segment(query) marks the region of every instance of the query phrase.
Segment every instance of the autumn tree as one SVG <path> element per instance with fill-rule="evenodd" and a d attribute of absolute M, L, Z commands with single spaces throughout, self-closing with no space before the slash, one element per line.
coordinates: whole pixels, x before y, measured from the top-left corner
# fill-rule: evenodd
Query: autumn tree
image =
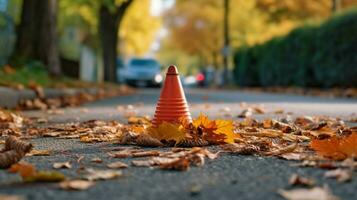
<path fill-rule="evenodd" d="M 134 1 L 127 11 L 121 24 L 121 27 L 118 33 L 119 37 L 119 48 L 121 57 L 142 56 L 149 51 L 153 43 L 157 37 L 157 33 L 161 27 L 162 21 L 160 16 L 153 15 L 150 10 L 150 6 L 151 0 L 142 0 L 138 1 Z"/>
<path fill-rule="evenodd" d="M 133 0 L 125 0 L 121 1 L 109 0 L 103 0 L 99 10 L 99 29 L 100 39 L 102 46 L 103 55 L 104 73 L 104 80 L 112 82 L 116 82 L 116 64 L 117 52 L 118 36 L 117 34 L 121 24 L 123 17 Z"/>
<path fill-rule="evenodd" d="M 190 55 L 197 55 L 203 59 L 203 63 L 212 64 L 216 67 L 218 67 L 220 62 L 220 58 L 219 54 L 223 44 L 222 37 L 223 32 L 221 26 L 223 16 L 220 11 L 222 5 L 220 1 L 208 0 L 203 0 L 191 1 L 184 0 L 180 1 L 177 1 L 175 7 L 167 12 L 166 18 L 168 26 L 170 30 L 170 37 L 173 45 Z"/>
<path fill-rule="evenodd" d="M 57 14 L 58 4 L 57 0 L 24 0 L 22 8 L 21 21 L 17 31 L 17 36 L 16 50 L 14 55 L 18 57 L 35 59 L 39 60 L 46 65 L 50 74 L 56 76 L 61 75 L 61 71 L 60 64 L 58 46 L 57 44 L 58 40 L 56 25 L 57 25 Z"/>

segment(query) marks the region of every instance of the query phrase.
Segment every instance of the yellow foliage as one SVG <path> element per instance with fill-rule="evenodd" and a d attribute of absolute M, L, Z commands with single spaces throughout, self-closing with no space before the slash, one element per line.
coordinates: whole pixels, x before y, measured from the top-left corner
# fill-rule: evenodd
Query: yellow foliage
<path fill-rule="evenodd" d="M 193 124 L 195 128 L 202 128 L 204 133 L 203 137 L 208 141 L 216 143 L 234 143 L 234 138 L 239 137 L 239 135 L 233 133 L 233 122 L 230 120 L 209 120 L 207 116 L 201 114 L 198 118 L 193 121 Z"/>
<path fill-rule="evenodd" d="M 172 140 L 176 142 L 177 143 L 183 140 L 186 136 L 186 134 L 182 126 L 182 125 L 173 123 L 163 122 L 157 127 L 152 127 L 148 128 L 148 134 L 153 137 L 159 140 L 164 140 L 168 141 Z"/>
<path fill-rule="evenodd" d="M 156 16 L 152 16 L 150 12 L 150 0 L 142 0 L 138 1 L 134 1 L 127 11 L 122 22 L 119 32 L 121 43 L 120 52 L 124 55 L 128 57 L 135 55 L 141 56 L 148 52 L 155 38 L 158 31 L 161 26 L 161 19 Z"/>

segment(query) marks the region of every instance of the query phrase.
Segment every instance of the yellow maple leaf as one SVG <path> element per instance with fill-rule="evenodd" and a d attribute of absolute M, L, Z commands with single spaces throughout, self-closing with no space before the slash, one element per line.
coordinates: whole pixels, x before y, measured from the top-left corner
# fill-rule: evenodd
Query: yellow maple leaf
<path fill-rule="evenodd" d="M 163 122 L 157 127 L 149 127 L 148 130 L 148 134 L 153 137 L 159 140 L 164 140 L 168 141 L 173 140 L 177 143 L 183 140 L 186 136 L 186 134 L 183 128 L 180 124 L 171 123 L 167 122 Z"/>
<path fill-rule="evenodd" d="M 234 143 L 234 138 L 240 136 L 233 133 L 233 122 L 230 120 L 211 120 L 206 116 L 201 113 L 197 119 L 193 120 L 193 124 L 197 129 L 198 127 L 202 128 L 205 135 L 205 139 L 211 142 L 218 143 Z"/>
<path fill-rule="evenodd" d="M 193 124 L 196 128 L 201 127 L 208 131 L 208 130 L 212 130 L 212 131 L 216 129 L 217 128 L 214 120 L 210 120 L 206 115 L 204 115 L 201 113 L 197 118 L 193 120 Z"/>
<path fill-rule="evenodd" d="M 230 120 L 215 120 L 215 121 L 217 128 L 215 131 L 212 131 L 216 134 L 225 135 L 225 137 L 224 142 L 229 143 L 234 143 L 234 139 L 236 136 L 236 135 L 233 131 L 233 122 Z"/>

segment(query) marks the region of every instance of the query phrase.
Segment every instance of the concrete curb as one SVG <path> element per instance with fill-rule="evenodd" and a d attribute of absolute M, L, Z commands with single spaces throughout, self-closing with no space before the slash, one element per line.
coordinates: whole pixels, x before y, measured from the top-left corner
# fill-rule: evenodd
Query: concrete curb
<path fill-rule="evenodd" d="M 28 89 L 18 90 L 6 87 L 0 87 L 0 107 L 5 108 L 11 109 L 16 107 L 21 100 L 33 99 L 37 97 L 34 91 Z M 74 88 L 62 89 L 61 89 L 48 88 L 44 89 L 45 98 L 53 98 L 65 96 L 70 96 L 75 95 L 81 92 L 85 92 L 88 93 L 93 94 L 97 93 L 98 90 L 96 88 L 84 89 L 78 89 Z"/>

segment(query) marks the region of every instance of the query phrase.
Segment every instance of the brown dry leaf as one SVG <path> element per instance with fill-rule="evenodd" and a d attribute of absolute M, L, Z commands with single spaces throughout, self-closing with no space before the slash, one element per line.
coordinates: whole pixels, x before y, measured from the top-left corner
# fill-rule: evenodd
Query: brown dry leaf
<path fill-rule="evenodd" d="M 294 186 L 299 185 L 311 187 L 315 185 L 315 181 L 313 179 L 300 176 L 297 174 L 292 174 L 289 180 L 289 184 Z"/>
<path fill-rule="evenodd" d="M 342 169 L 338 168 L 338 169 L 327 171 L 324 175 L 324 177 L 329 178 L 334 178 L 339 182 L 345 182 L 350 181 L 352 180 L 352 176 L 353 174 L 352 170 L 348 169 Z"/>
<path fill-rule="evenodd" d="M 297 148 L 298 144 L 299 143 L 295 143 L 291 144 L 287 146 L 271 151 L 263 153 L 265 154 L 263 155 L 270 156 L 275 156 L 283 154 L 292 152 Z"/>
<path fill-rule="evenodd" d="M 72 166 L 69 161 L 65 162 L 58 162 L 53 164 L 53 168 L 56 169 L 68 169 L 72 168 Z"/>
<path fill-rule="evenodd" d="M 122 151 L 117 151 L 109 152 L 108 155 L 114 158 L 127 158 L 132 156 L 132 152 L 131 149 L 127 148 L 129 149 L 120 150 Z"/>
<path fill-rule="evenodd" d="M 273 112 L 275 114 L 283 114 L 284 112 L 284 110 L 282 109 L 278 109 Z"/>
<path fill-rule="evenodd" d="M 10 136 L 6 138 L 5 142 L 5 146 L 3 150 L 0 150 L 0 168 L 7 168 L 16 163 L 20 161 L 25 155 L 28 152 L 33 148 L 32 144 L 27 142 L 22 141 L 13 136 Z"/>
<path fill-rule="evenodd" d="M 97 163 L 101 163 L 104 161 L 102 159 L 98 157 L 95 157 L 91 159 L 91 162 Z"/>
<path fill-rule="evenodd" d="M 8 170 L 8 172 L 13 173 L 19 173 L 21 177 L 26 177 L 33 176 L 36 172 L 36 170 L 34 166 L 29 163 L 23 162 L 12 165 Z"/>
<path fill-rule="evenodd" d="M 51 155 L 51 151 L 49 150 L 34 150 L 36 149 L 33 150 L 26 154 L 26 156 L 49 156 Z"/>
<path fill-rule="evenodd" d="M 133 166 L 142 167 L 149 167 L 155 165 L 156 165 L 155 161 L 150 159 L 145 159 L 147 160 L 134 160 L 131 162 Z"/>
<path fill-rule="evenodd" d="M 174 160 L 174 161 L 167 163 L 165 163 L 158 166 L 162 169 L 178 170 L 183 171 L 184 171 L 188 169 L 190 165 L 190 160 L 188 158 L 184 157 L 181 158 L 177 159 Z"/>
<path fill-rule="evenodd" d="M 339 200 L 339 198 L 333 195 L 327 187 L 326 186 L 324 187 L 314 187 L 310 189 L 298 189 L 286 190 L 280 189 L 279 188 L 278 193 L 286 199 L 289 200 Z"/>
<path fill-rule="evenodd" d="M 154 138 L 149 135 L 145 133 L 138 135 L 138 137 L 136 139 L 136 144 L 140 146 L 149 147 L 156 147 L 163 146 L 163 145 L 158 139 Z"/>
<path fill-rule="evenodd" d="M 91 181 L 81 180 L 67 180 L 69 181 L 64 181 L 59 183 L 59 187 L 62 189 L 67 190 L 86 190 L 95 185 L 95 183 Z"/>
<path fill-rule="evenodd" d="M 158 156 L 160 155 L 160 151 L 154 150 L 150 150 L 148 151 L 142 151 L 134 152 L 130 155 L 133 157 L 147 157 L 154 156 Z"/>
<path fill-rule="evenodd" d="M 126 131 L 124 132 L 123 132 L 119 139 L 118 143 L 121 144 L 126 145 L 135 144 L 136 140 L 136 139 L 138 136 L 138 134 L 134 132 L 130 131 Z"/>
<path fill-rule="evenodd" d="M 121 171 L 113 170 L 102 170 L 87 169 L 87 174 L 83 178 L 89 181 L 104 180 L 113 179 L 122 176 L 122 172 Z"/>
<path fill-rule="evenodd" d="M 266 112 L 263 106 L 261 105 L 256 105 L 258 106 L 253 106 L 252 108 L 256 114 L 265 114 Z"/>
<path fill-rule="evenodd" d="M 128 165 L 122 162 L 118 161 L 116 162 L 115 162 L 107 164 L 107 167 L 111 169 L 116 169 L 127 168 L 128 166 Z"/>
<path fill-rule="evenodd" d="M 260 148 L 258 146 L 249 144 L 248 145 L 240 144 L 224 144 L 226 145 L 221 145 L 220 147 L 227 152 L 234 154 L 248 155 L 259 154 L 260 152 Z"/>
<path fill-rule="evenodd" d="M 287 153 L 279 155 L 279 157 L 287 160 L 302 160 L 304 156 L 300 153 Z"/>
<path fill-rule="evenodd" d="M 310 144 L 311 148 L 315 150 L 318 154 L 330 159 L 339 160 L 345 159 L 348 157 L 352 157 L 357 155 L 357 133 L 352 133 L 352 134 L 346 137 L 340 137 L 334 136 L 330 138 L 322 140 L 313 139 Z"/>

